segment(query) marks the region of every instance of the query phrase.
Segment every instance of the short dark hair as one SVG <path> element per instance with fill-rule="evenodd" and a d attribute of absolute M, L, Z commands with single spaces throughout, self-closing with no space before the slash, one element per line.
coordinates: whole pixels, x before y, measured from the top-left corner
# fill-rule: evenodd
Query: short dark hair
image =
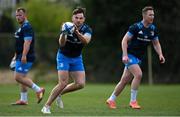
<path fill-rule="evenodd" d="M 22 7 L 20 7 L 16 9 L 17 12 L 22 11 L 25 13 L 26 13 L 26 9 Z"/>
<path fill-rule="evenodd" d="M 147 6 L 142 9 L 142 14 L 144 14 L 149 10 L 153 10 L 155 9 L 151 6 Z"/>
<path fill-rule="evenodd" d="M 86 8 L 78 7 L 77 8 L 73 10 L 72 15 L 75 15 L 79 13 L 83 13 L 84 17 L 85 16 L 86 10 Z"/>

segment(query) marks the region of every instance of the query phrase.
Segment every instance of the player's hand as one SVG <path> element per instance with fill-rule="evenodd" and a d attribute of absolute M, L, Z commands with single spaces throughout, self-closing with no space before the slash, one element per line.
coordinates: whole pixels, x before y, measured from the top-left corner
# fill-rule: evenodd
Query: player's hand
<path fill-rule="evenodd" d="M 122 59 L 123 63 L 125 63 L 125 64 L 129 62 L 129 59 L 127 55 L 125 56 L 123 56 Z"/>
<path fill-rule="evenodd" d="M 165 63 L 165 59 L 163 55 L 159 55 L 159 59 L 161 64 Z"/>
<path fill-rule="evenodd" d="M 27 63 L 27 59 L 26 56 L 22 56 L 21 61 L 23 64 Z"/>
<path fill-rule="evenodd" d="M 74 25 L 75 27 L 74 23 L 70 22 L 66 22 L 62 24 L 61 33 L 65 35 L 72 35 L 74 32 L 75 28 Z"/>
<path fill-rule="evenodd" d="M 75 24 L 74 26 L 75 28 L 74 33 L 78 35 L 80 33 L 77 26 Z"/>
<path fill-rule="evenodd" d="M 62 33 L 61 31 L 61 33 L 65 35 L 68 35 L 68 30 L 66 29 L 64 25 L 65 25 L 65 22 L 63 22 L 61 28 Z"/>

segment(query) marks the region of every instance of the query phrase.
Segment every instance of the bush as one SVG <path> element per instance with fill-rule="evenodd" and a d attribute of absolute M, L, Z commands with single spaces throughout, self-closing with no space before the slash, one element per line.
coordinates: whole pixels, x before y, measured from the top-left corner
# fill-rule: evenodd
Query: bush
<path fill-rule="evenodd" d="M 36 0 L 32 1 L 28 1 L 25 5 L 20 5 L 23 6 L 26 8 L 27 8 L 28 18 L 30 22 L 32 22 L 33 27 L 36 32 L 55 32 L 59 31 L 61 24 L 66 21 L 70 21 L 71 19 L 71 11 L 72 13 L 71 7 L 68 7 L 66 6 L 62 3 L 61 2 L 56 4 L 54 3 L 49 2 L 46 0 Z"/>

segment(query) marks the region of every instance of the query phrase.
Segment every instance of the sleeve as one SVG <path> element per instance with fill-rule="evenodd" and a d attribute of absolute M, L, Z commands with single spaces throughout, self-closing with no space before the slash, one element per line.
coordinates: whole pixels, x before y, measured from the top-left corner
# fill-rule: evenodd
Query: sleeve
<path fill-rule="evenodd" d="M 158 32 L 157 28 L 155 27 L 154 31 L 154 35 L 153 40 L 155 40 L 159 39 Z"/>
<path fill-rule="evenodd" d="M 23 27 L 24 33 L 24 40 L 32 40 L 33 36 L 33 32 L 32 28 L 26 25 L 27 26 Z"/>
<path fill-rule="evenodd" d="M 92 29 L 88 27 L 87 28 L 84 34 L 83 35 L 90 37 L 91 37 L 92 33 Z"/>
<path fill-rule="evenodd" d="M 128 30 L 127 32 L 128 36 L 132 37 L 133 36 L 136 34 L 138 30 L 138 26 L 135 24 L 133 25 L 131 25 Z"/>

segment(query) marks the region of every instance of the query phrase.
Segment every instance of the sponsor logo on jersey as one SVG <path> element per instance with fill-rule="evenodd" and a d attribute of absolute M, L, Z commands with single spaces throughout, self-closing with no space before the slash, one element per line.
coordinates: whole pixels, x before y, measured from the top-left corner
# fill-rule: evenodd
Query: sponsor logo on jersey
<path fill-rule="evenodd" d="M 137 33 L 139 34 L 143 34 L 142 30 L 141 30 Z"/>
<path fill-rule="evenodd" d="M 137 40 L 146 41 L 147 42 L 152 41 L 150 39 L 137 37 Z"/>
<path fill-rule="evenodd" d="M 151 33 L 151 36 L 154 36 L 154 31 L 149 32 Z"/>

